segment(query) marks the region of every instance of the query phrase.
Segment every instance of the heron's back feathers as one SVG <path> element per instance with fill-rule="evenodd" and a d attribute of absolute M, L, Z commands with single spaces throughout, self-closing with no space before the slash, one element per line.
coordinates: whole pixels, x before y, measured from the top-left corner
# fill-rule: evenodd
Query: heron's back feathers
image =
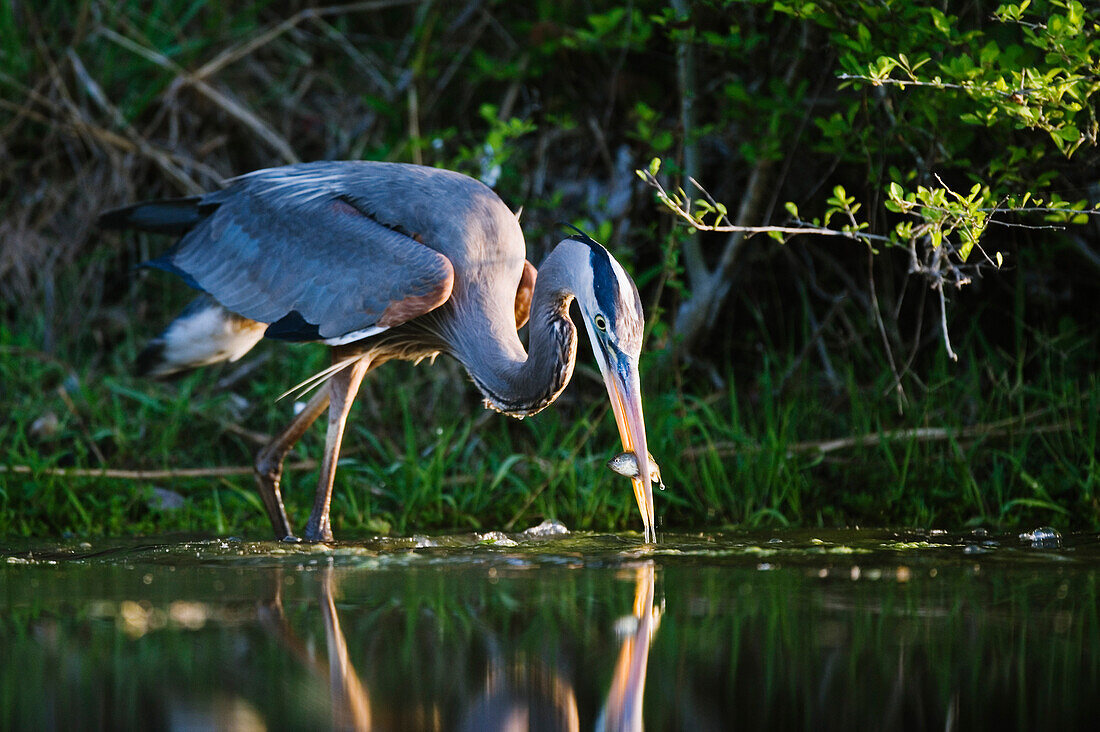
<path fill-rule="evenodd" d="M 163 378 L 185 371 L 221 361 L 237 361 L 263 338 L 267 325 L 240 316 L 228 311 L 208 295 L 204 294 L 197 298 L 159 335 L 151 341 L 136 359 L 135 370 L 139 375 Z"/>
<path fill-rule="evenodd" d="M 528 319 L 536 271 L 525 259 L 525 244 L 514 215 L 493 191 L 476 180 L 449 171 L 394 163 L 358 162 L 318 162 L 261 170 L 228 181 L 225 188 L 199 196 L 137 204 L 105 213 L 99 221 L 104 228 L 133 228 L 178 236 L 177 244 L 143 266 L 167 270 L 206 294 L 154 340 L 141 358 L 140 370 L 153 375 L 165 375 L 215 361 L 239 357 L 261 337 L 343 344 L 374 337 L 430 314 L 414 332 L 431 334 L 431 348 L 452 353 L 470 369 L 489 359 L 522 362 L 528 357 L 514 330 Z"/>
<path fill-rule="evenodd" d="M 444 171 L 387 163 L 321 162 L 257 171 L 230 181 L 226 188 L 197 197 L 150 202 L 108 212 L 100 220 L 104 227 L 127 227 L 180 235 L 180 241 L 161 256 L 144 264 L 174 273 L 190 285 L 212 295 L 224 308 L 251 320 L 272 324 L 267 337 L 308 341 L 342 342 L 351 335 L 393 327 L 439 307 L 450 299 L 455 273 L 447 248 L 463 229 L 455 229 L 453 218 L 488 197 L 507 210 L 489 189 L 466 177 Z"/>

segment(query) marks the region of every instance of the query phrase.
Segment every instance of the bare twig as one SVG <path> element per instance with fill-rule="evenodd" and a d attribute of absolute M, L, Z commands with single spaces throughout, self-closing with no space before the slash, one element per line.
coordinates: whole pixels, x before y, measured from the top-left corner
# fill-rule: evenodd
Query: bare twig
<path fill-rule="evenodd" d="M 951 346 L 946 316 L 946 304 L 943 283 L 940 282 L 937 288 L 940 304 L 940 317 L 941 327 L 945 348 L 948 355 L 953 361 L 957 361 L 958 357 Z"/>
<path fill-rule="evenodd" d="M 372 0 L 368 2 L 362 2 L 317 8 L 306 8 L 244 42 L 222 52 L 191 74 L 191 78 L 200 81 L 206 80 L 227 66 L 251 54 L 307 20 L 384 9 L 398 6 L 414 4 L 420 0 Z M 385 90 L 387 94 L 392 93 L 392 85 L 360 55 L 354 57 L 370 75 L 373 81 Z"/>
<path fill-rule="evenodd" d="M 29 475 L 46 475 L 79 478 L 105 478 L 125 480 L 167 480 L 181 478 L 209 478 L 226 477 L 252 474 L 255 469 L 251 466 L 232 466 L 205 468 L 187 468 L 148 470 L 65 468 L 39 468 L 23 465 L 0 465 L 0 473 L 7 473 Z M 317 468 L 318 461 L 310 459 L 284 464 L 284 470 L 296 471 Z"/>
<path fill-rule="evenodd" d="M 101 27 L 99 33 L 116 44 L 177 75 L 176 79 L 169 88 L 166 94 L 174 94 L 181 86 L 190 86 L 254 133 L 263 140 L 288 163 L 298 162 L 298 158 L 287 141 L 265 122 L 237 101 L 217 90 L 198 77 L 189 73 L 163 54 L 144 46 L 109 28 Z"/>
<path fill-rule="evenodd" d="M 646 183 L 655 189 L 658 197 L 672 213 L 681 218 L 698 231 L 720 233 L 740 233 L 749 235 L 778 233 L 791 236 L 802 235 L 814 235 L 839 237 L 857 241 L 882 242 L 893 242 L 889 236 L 871 234 L 861 231 L 835 229 L 808 223 L 800 223 L 796 226 L 753 226 L 729 224 L 715 225 L 706 224 L 698 220 L 689 209 L 690 201 L 677 201 L 670 196 L 662 184 L 650 172 L 642 170 Z M 723 256 L 723 261 L 732 260 L 733 255 Z M 709 193 L 700 187 L 700 191 L 710 199 Z"/>
<path fill-rule="evenodd" d="M 168 175 L 179 184 L 184 191 L 190 194 L 202 193 L 203 188 L 174 161 L 172 156 L 153 146 L 133 128 L 118 109 L 108 99 L 102 88 L 87 70 L 79 56 L 71 47 L 67 52 L 68 59 L 75 75 L 91 98 L 110 119 L 113 124 L 124 132 L 126 137 L 141 154 L 150 159 Z M 191 166 L 197 168 L 205 168 L 196 162 L 186 161 Z M 206 168 L 205 172 L 209 175 L 217 176 L 212 169 Z M 95 129 L 90 123 L 86 123 L 86 128 L 91 132 Z M 72 113 L 77 116 L 77 110 L 73 109 Z"/>
<path fill-rule="evenodd" d="M 998 206 L 990 208 L 978 208 L 974 210 L 989 213 L 1039 213 L 1084 215 L 1093 216 L 1100 216 L 1100 210 L 1094 209 L 1077 209 L 1046 207 L 1043 206 L 1017 207 L 1006 208 L 1002 206 Z M 1007 223 L 1003 225 L 1011 225 Z"/>
<path fill-rule="evenodd" d="M 844 438 L 806 441 L 785 445 L 787 455 L 816 452 L 824 454 L 859 447 L 874 447 L 887 442 L 910 440 L 922 442 L 934 442 L 954 439 L 961 440 L 971 440 L 990 437 L 1001 437 L 1013 434 L 1026 426 L 1026 419 L 1010 419 L 988 424 L 959 428 L 913 428 L 873 433 Z M 714 455 L 725 457 L 740 454 L 761 452 L 764 448 L 759 445 L 738 445 L 727 441 L 710 445 L 689 447 L 682 453 L 685 457 L 696 458 L 705 455 Z M 1037 434 L 1068 431 L 1077 427 L 1080 423 L 1072 419 L 1028 428 L 1027 434 Z"/>
<path fill-rule="evenodd" d="M 899 412 L 901 412 L 907 402 L 907 399 L 895 361 L 890 341 L 886 332 L 874 279 L 874 254 L 872 249 L 868 247 L 867 255 L 868 259 L 868 288 L 870 296 L 872 313 L 879 333 L 882 340 L 884 349 L 891 372 L 895 378 L 894 388 L 897 395 Z"/>
<path fill-rule="evenodd" d="M 79 107 L 71 104 L 62 105 L 36 90 L 23 87 L 0 71 L 0 80 L 11 83 L 25 92 L 27 99 L 43 107 L 47 113 L 41 113 L 32 109 L 27 104 L 19 105 L 0 97 L 0 108 L 16 112 L 21 116 L 39 123 L 63 129 L 76 136 L 87 135 L 110 147 L 126 153 L 136 153 L 149 159 L 186 192 L 191 194 L 201 192 L 202 188 L 175 164 L 182 161 L 176 156 L 150 145 L 140 136 L 130 139 L 90 122 Z"/>
<path fill-rule="evenodd" d="M 902 87 L 928 87 L 938 89 L 953 89 L 967 91 L 975 91 L 992 92 L 1007 98 L 1011 98 L 1015 95 L 1041 91 L 1037 88 L 1027 88 L 1008 90 L 995 89 L 992 85 L 968 83 L 961 84 L 938 81 L 926 81 L 914 79 L 909 80 L 890 78 L 879 78 L 863 75 L 840 73 L 836 78 L 841 81 L 861 81 L 876 87 L 887 85 Z"/>
<path fill-rule="evenodd" d="M 353 44 L 344 33 L 340 32 L 336 27 L 319 17 L 314 17 L 314 24 L 318 26 L 326 36 L 333 40 L 352 61 L 371 81 L 381 89 L 383 98 L 392 99 L 395 92 L 394 86 L 383 74 L 380 68 L 379 59 L 373 53 L 370 57 Z"/>
<path fill-rule="evenodd" d="M 200 409 L 190 409 L 189 413 L 195 417 L 209 421 L 216 425 L 221 429 L 225 431 L 239 436 L 258 446 L 264 446 L 270 443 L 272 439 L 271 435 L 261 432 L 249 429 L 230 421 L 211 416 L 206 412 Z"/>

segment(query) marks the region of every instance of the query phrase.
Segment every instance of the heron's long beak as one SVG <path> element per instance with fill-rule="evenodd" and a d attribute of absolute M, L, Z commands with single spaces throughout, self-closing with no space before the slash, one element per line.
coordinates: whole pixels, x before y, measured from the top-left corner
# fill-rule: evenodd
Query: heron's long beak
<path fill-rule="evenodd" d="M 606 366 L 602 370 L 615 418 L 625 451 L 633 452 L 637 458 L 638 474 L 632 480 L 635 497 L 643 520 L 645 542 L 655 543 L 656 539 L 652 490 L 650 479 L 650 466 L 641 398 L 639 374 L 636 360 L 621 352 L 605 352 Z"/>

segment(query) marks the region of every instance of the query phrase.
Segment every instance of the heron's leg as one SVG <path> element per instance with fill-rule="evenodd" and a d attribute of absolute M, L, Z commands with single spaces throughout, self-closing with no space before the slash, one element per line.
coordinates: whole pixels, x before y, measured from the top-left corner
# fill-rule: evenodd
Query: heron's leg
<path fill-rule="evenodd" d="M 257 454 L 254 467 L 257 487 L 272 524 L 276 539 L 292 539 L 293 535 L 283 503 L 280 487 L 282 469 L 284 460 L 289 451 L 299 440 L 308 428 L 323 412 L 329 403 L 328 385 L 320 388 L 307 404 L 279 434 Z"/>
<path fill-rule="evenodd" d="M 318 487 L 312 512 L 303 537 L 308 541 L 331 541 L 332 535 L 329 514 L 333 483 L 346 420 L 364 375 L 370 370 L 372 363 L 370 357 L 363 357 L 332 376 L 329 382 L 329 405 L 328 428 Z"/>

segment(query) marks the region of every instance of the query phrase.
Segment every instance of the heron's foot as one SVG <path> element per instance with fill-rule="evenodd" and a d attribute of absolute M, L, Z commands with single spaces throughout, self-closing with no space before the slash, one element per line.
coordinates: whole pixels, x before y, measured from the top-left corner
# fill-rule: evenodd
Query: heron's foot
<path fill-rule="evenodd" d="M 313 543 L 328 543 L 333 541 L 334 537 L 331 531 L 312 533 L 307 530 L 305 533 L 303 541 Z"/>
<path fill-rule="evenodd" d="M 315 521 L 311 519 L 306 528 L 304 534 L 304 540 L 308 542 L 332 542 L 334 539 L 330 524 L 326 517 L 324 521 Z"/>

